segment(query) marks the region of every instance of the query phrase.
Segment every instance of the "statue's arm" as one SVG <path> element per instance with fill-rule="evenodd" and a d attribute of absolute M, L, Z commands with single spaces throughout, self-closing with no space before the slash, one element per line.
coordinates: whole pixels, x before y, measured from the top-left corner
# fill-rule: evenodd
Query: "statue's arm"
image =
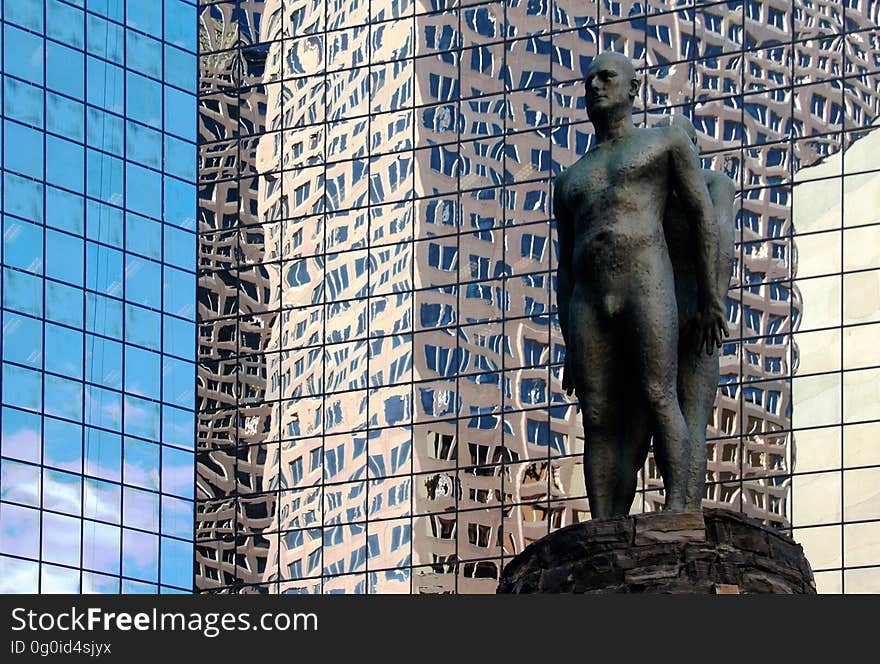
<path fill-rule="evenodd" d="M 734 216 L 735 186 L 732 180 L 724 174 L 712 171 L 712 176 L 708 180 L 708 188 L 715 212 L 715 216 L 719 237 L 719 248 L 716 273 L 717 295 L 722 300 L 726 297 L 732 275 L 732 269 L 735 239 Z"/>
<path fill-rule="evenodd" d="M 572 273 L 572 265 L 574 238 L 574 230 L 570 212 L 564 201 L 562 190 L 563 179 L 561 175 L 555 182 L 553 204 L 553 213 L 556 220 L 559 250 L 559 262 L 557 272 L 557 304 L 558 318 L 563 339 L 568 350 L 568 321 L 570 299 L 573 286 Z M 568 360 L 566 360 L 563 375 L 562 388 L 569 396 L 573 390 Z"/>
<path fill-rule="evenodd" d="M 698 158 L 692 149 L 686 134 L 677 128 L 669 128 L 671 181 L 694 234 L 695 261 L 700 304 L 699 324 L 701 328 L 700 343 L 711 353 L 712 347 L 720 347 L 724 337 L 728 336 L 723 297 L 718 294 L 719 227 L 713 203 L 702 175 Z"/>

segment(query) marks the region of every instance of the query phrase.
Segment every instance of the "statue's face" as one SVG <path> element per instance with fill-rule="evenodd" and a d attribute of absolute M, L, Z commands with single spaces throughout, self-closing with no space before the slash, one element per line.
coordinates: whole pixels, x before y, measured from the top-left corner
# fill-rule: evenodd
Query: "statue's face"
<path fill-rule="evenodd" d="M 638 84 L 634 77 L 633 67 L 625 57 L 614 54 L 603 54 L 596 57 L 591 63 L 586 75 L 586 108 L 589 116 L 594 118 L 594 114 L 603 114 L 620 109 L 629 110 L 632 106 L 633 97 L 637 91 Z"/>

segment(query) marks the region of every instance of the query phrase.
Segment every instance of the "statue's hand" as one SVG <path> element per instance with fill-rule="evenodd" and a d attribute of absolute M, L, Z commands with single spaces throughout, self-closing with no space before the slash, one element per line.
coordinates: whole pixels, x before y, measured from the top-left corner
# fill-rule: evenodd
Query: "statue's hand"
<path fill-rule="evenodd" d="M 566 395 L 570 397 L 574 391 L 574 387 L 571 368 L 569 362 L 569 356 L 567 353 L 563 367 L 562 384 L 562 388 Z"/>
<path fill-rule="evenodd" d="M 690 334 L 693 338 L 698 353 L 703 349 L 710 356 L 715 348 L 721 348 L 724 338 L 729 337 L 729 333 L 724 305 L 715 298 L 710 298 L 707 304 L 703 306 L 691 322 Z"/>

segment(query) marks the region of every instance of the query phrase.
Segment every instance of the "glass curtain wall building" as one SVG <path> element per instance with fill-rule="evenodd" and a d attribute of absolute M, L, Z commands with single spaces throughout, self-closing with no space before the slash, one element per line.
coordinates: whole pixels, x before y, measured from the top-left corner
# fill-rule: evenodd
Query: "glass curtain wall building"
<path fill-rule="evenodd" d="M 196 588 L 214 592 L 493 592 L 499 571 L 508 559 L 551 530 L 589 517 L 580 464 L 584 441 L 575 405 L 561 394 L 562 343 L 555 308 L 556 235 L 551 212 L 552 178 L 591 146 L 592 132 L 583 107 L 583 74 L 593 54 L 611 49 L 636 59 L 643 82 L 635 122 L 648 127 L 668 113 L 686 114 L 696 125 L 704 165 L 727 173 L 738 185 L 736 269 L 727 305 L 732 335 L 722 352 L 721 381 L 709 433 L 707 504 L 733 506 L 794 534 L 813 562 L 820 591 L 876 591 L 880 578 L 880 499 L 877 494 L 877 358 L 869 343 L 880 312 L 874 214 L 878 179 L 869 156 L 878 109 L 878 6 L 868 0 L 691 2 L 362 0 L 242 0 L 199 3 L 199 138 Z M 656 469 L 649 459 L 634 510 L 653 510 L 664 502 Z"/>
<path fill-rule="evenodd" d="M 5 0 L 2 4 L 2 437 L 0 444 L 0 592 L 187 592 L 192 591 L 196 252 L 196 6 L 185 0 Z"/>

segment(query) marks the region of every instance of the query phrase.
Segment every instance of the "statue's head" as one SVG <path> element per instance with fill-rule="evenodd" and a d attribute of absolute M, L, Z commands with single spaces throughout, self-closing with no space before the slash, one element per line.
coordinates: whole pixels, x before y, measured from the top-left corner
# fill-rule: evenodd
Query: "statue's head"
<path fill-rule="evenodd" d="M 663 116 L 654 126 L 660 127 L 670 126 L 679 128 L 688 136 L 692 144 L 694 151 L 698 153 L 697 142 L 697 132 L 692 122 L 686 116 L 677 114 Z"/>
<path fill-rule="evenodd" d="M 587 112 L 591 119 L 601 116 L 623 112 L 629 113 L 639 89 L 639 81 L 632 63 L 625 55 L 614 52 L 606 52 L 596 56 L 588 67 L 585 80 L 586 92 L 585 98 Z"/>

